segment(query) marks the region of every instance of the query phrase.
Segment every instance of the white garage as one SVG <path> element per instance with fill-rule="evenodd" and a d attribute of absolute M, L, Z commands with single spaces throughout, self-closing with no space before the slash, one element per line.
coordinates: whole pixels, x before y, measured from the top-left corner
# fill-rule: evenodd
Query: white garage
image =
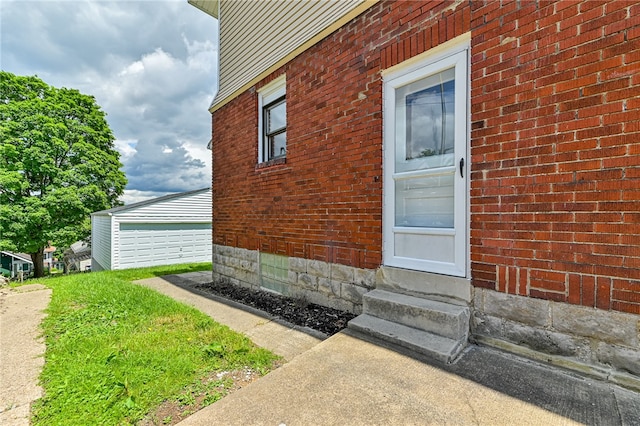
<path fill-rule="evenodd" d="M 212 203 L 211 188 L 204 189 L 171 195 L 93 213 L 91 217 L 92 225 L 92 256 L 91 263 L 93 271 L 125 269 L 136 267 L 154 266 L 195 262 L 212 262 L 211 221 Z"/>

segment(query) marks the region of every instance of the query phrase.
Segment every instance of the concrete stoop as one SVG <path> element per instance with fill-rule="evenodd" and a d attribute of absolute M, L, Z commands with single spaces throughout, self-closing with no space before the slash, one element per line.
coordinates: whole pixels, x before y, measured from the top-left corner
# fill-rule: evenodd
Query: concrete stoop
<path fill-rule="evenodd" d="M 377 289 L 363 295 L 363 314 L 350 321 L 348 325 L 350 329 L 405 347 L 433 358 L 445 363 L 449 363 L 453 361 L 466 345 L 468 340 L 470 312 L 468 307 L 462 306 Z"/>

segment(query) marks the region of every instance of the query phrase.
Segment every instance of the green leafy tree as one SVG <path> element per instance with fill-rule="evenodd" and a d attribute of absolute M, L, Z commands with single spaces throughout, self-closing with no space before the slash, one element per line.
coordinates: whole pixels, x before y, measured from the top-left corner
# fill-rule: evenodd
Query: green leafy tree
<path fill-rule="evenodd" d="M 88 236 L 91 232 L 90 213 L 120 205 L 119 199 L 127 182 L 117 152 L 114 147 L 114 137 L 106 121 L 105 116 L 93 97 L 82 94 L 76 90 L 49 86 L 37 77 L 22 77 L 0 70 L 0 249 L 29 253 L 34 263 L 36 278 L 43 275 L 43 250 L 49 243 L 67 247 L 73 242 Z"/>

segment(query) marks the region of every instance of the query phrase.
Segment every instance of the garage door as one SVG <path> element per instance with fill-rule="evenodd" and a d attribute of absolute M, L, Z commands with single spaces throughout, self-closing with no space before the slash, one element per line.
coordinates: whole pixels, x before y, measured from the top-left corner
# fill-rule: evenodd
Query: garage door
<path fill-rule="evenodd" d="M 212 258 L 211 223 L 120 223 L 119 264 L 118 269 L 123 269 L 135 267 L 154 266 L 194 262 L 210 262 Z"/>

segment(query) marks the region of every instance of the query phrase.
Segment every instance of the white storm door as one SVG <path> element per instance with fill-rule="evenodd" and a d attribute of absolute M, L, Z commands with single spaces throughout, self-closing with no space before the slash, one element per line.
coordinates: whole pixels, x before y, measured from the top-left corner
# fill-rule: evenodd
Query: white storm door
<path fill-rule="evenodd" d="M 384 265 L 463 277 L 467 274 L 467 218 L 468 64 L 468 50 L 465 48 L 435 61 L 428 60 L 385 75 L 384 88 Z"/>

